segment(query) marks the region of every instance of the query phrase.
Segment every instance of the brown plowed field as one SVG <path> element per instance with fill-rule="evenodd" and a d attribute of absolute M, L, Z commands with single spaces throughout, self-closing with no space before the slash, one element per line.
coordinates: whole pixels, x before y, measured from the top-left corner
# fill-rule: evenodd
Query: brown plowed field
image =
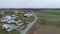
<path fill-rule="evenodd" d="M 60 28 L 56 27 L 46 26 L 36 25 L 38 26 L 33 27 L 29 33 L 30 34 L 60 34 Z"/>

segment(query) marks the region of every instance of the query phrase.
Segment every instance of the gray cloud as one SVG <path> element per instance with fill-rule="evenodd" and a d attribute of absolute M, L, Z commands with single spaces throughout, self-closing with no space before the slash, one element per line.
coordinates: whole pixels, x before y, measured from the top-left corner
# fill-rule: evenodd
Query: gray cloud
<path fill-rule="evenodd" d="M 0 8 L 60 8 L 60 0 L 0 0 Z"/>

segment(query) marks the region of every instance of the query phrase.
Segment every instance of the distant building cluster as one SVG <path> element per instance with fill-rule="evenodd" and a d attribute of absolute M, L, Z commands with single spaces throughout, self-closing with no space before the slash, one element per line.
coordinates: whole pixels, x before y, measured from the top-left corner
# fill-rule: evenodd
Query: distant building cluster
<path fill-rule="evenodd" d="M 2 25 L 2 29 L 4 29 L 8 31 L 11 31 L 12 30 L 12 26 L 10 25 L 9 24 L 13 24 L 17 25 L 15 26 L 18 27 L 24 24 L 21 19 L 17 20 L 15 20 L 19 17 L 13 14 L 11 15 L 7 15 L 2 11 L 1 10 L 0 18 L 0 22 L 1 22 L 5 23 L 3 22 L 9 23 L 7 24 L 4 24 Z M 23 15 L 27 17 L 29 17 L 33 16 L 33 13 L 31 12 L 24 12 L 24 14 Z M 20 13 L 17 11 L 15 11 L 15 13 Z"/>

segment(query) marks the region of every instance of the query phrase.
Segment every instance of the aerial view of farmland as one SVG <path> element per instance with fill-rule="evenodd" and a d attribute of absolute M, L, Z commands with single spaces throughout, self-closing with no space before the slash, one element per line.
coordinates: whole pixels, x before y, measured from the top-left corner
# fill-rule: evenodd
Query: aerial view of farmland
<path fill-rule="evenodd" d="M 40 10 L 34 13 L 37 15 L 38 19 L 36 23 L 35 22 L 34 26 L 32 26 L 32 27 L 28 33 L 31 34 L 60 34 L 60 10 Z"/>
<path fill-rule="evenodd" d="M 0 34 L 60 34 L 60 0 L 0 0 Z"/>

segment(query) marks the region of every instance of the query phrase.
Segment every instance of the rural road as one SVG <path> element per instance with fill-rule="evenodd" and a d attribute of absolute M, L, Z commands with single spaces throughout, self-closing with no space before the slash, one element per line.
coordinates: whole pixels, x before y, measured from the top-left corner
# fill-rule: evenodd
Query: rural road
<path fill-rule="evenodd" d="M 20 31 L 20 34 L 26 34 L 33 25 L 37 20 L 37 17 L 33 11 L 33 13 L 35 18 L 33 22 L 28 24 L 26 28 L 24 30 Z"/>

